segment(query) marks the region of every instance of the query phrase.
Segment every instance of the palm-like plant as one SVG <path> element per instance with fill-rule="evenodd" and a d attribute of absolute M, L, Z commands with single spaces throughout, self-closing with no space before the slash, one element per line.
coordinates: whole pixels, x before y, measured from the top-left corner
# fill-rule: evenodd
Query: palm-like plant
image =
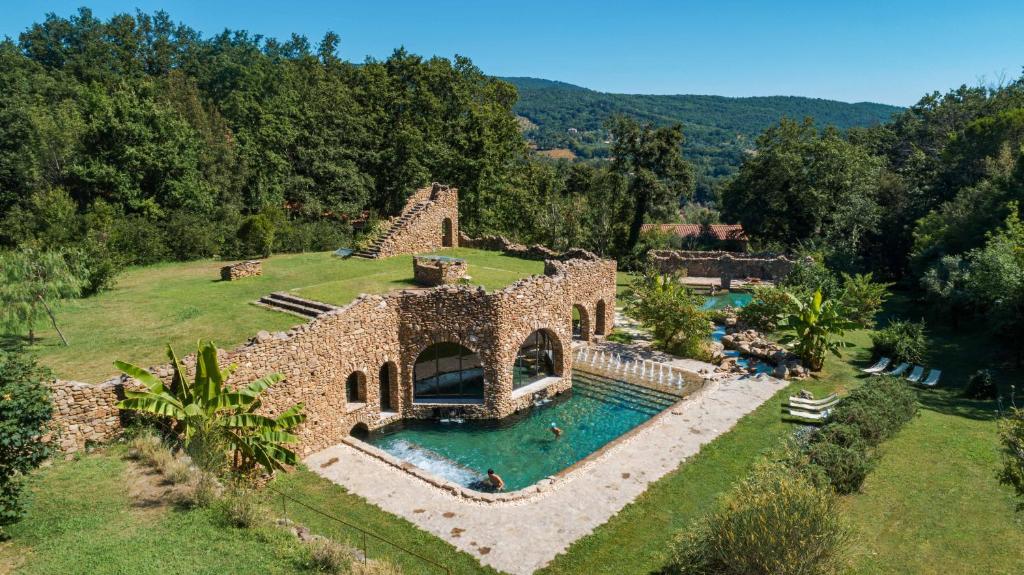
<path fill-rule="evenodd" d="M 222 370 L 218 362 L 216 346 L 212 343 L 199 341 L 194 379 L 189 382 L 183 365 L 168 344 L 167 355 L 173 365 L 173 378 L 168 388 L 160 379 L 146 370 L 125 362 L 115 361 L 116 367 L 145 386 L 146 391 L 125 391 L 126 399 L 118 403 L 119 408 L 171 418 L 173 427 L 198 464 L 221 458 L 210 459 L 211 453 L 194 453 L 199 450 L 219 450 L 221 456 L 231 449 L 233 467 L 237 470 L 249 470 L 259 464 L 269 472 L 297 463 L 296 453 L 283 446 L 299 441 L 293 430 L 307 418 L 301 412 L 303 405 L 297 404 L 275 418 L 255 413 L 261 405 L 260 394 L 283 378 L 279 373 L 271 374 L 237 389 L 229 388 L 225 383 L 238 366 L 233 364 Z"/>
<path fill-rule="evenodd" d="M 823 367 L 826 354 L 831 353 L 839 357 L 841 348 L 852 347 L 852 343 L 841 340 L 847 330 L 857 326 L 848 319 L 840 302 L 832 299 L 823 301 L 821 290 L 816 290 L 808 303 L 791 294 L 787 294 L 793 305 L 793 311 L 783 321 L 781 326 L 791 332 L 784 336 L 781 341 L 792 346 L 794 352 L 811 371 L 820 371 Z"/>

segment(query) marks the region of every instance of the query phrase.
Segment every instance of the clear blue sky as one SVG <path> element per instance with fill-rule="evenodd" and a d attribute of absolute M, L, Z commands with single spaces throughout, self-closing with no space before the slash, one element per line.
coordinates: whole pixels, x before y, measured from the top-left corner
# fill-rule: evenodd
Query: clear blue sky
<path fill-rule="evenodd" d="M 494 2 L 472 1 L 242 1 L 139 0 L 131 1 L 4 1 L 0 34 L 13 37 L 49 12 L 67 16 L 84 3 L 103 19 L 116 12 L 165 9 L 171 16 L 208 36 L 229 27 L 275 37 L 287 37 L 292 31 L 308 36 L 314 45 L 327 29 L 342 36 L 341 56 L 356 62 L 368 56 L 383 58 L 399 45 L 422 55 L 467 55 L 489 75 L 529 76 L 560 80 L 598 90 L 624 93 L 752 95 L 798 95 L 850 101 L 873 101 L 909 106 L 929 91 L 1020 77 L 1024 62 L 1024 0 L 864 0 L 662 1 L 630 0 L 619 2 L 563 0 Z"/>

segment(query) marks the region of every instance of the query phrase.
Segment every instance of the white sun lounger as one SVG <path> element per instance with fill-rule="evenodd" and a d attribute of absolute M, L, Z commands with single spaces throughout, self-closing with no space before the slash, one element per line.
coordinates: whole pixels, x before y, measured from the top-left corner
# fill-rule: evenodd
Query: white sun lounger
<path fill-rule="evenodd" d="M 789 408 L 785 410 L 790 416 L 804 419 L 821 421 L 827 418 L 831 410 L 826 410 L 819 412 L 812 412 Z"/>
<path fill-rule="evenodd" d="M 789 396 L 789 404 L 796 405 L 798 404 L 806 406 L 819 406 L 830 403 L 838 399 L 838 395 L 834 393 L 820 399 L 807 399 L 794 396 Z"/>
<path fill-rule="evenodd" d="M 891 361 L 889 357 L 881 357 L 877 363 L 867 368 L 861 369 L 862 372 L 871 374 L 878 373 L 882 371 L 887 367 L 888 367 Z"/>
<path fill-rule="evenodd" d="M 879 372 L 879 374 L 897 377 L 902 376 L 910 367 L 909 363 L 904 362 L 900 364 L 892 370 L 888 372 Z"/>
<path fill-rule="evenodd" d="M 914 368 L 910 374 L 906 379 L 911 383 L 915 383 L 919 382 L 924 374 L 925 367 L 919 365 L 914 367 Z"/>
<path fill-rule="evenodd" d="M 919 383 L 922 385 L 931 387 L 935 386 L 938 382 L 941 376 L 941 370 L 936 369 L 932 369 L 927 378 Z"/>

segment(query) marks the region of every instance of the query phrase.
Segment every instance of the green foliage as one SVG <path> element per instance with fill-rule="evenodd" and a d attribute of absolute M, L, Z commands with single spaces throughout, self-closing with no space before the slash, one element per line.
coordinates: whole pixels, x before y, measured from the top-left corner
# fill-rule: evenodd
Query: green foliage
<path fill-rule="evenodd" d="M 22 353 L 0 350 L 0 540 L 4 537 L 3 527 L 21 519 L 24 513 L 23 503 L 21 499 L 22 479 L 27 473 L 41 464 L 50 454 L 51 446 L 42 439 L 47 430 L 52 414 L 49 389 L 45 382 L 51 377 L 47 370 L 37 365 L 32 358 Z"/>
<path fill-rule="evenodd" d="M 1021 499 L 1018 503 L 1018 510 L 1024 511 L 1024 409 L 1013 407 L 1007 416 L 999 421 L 999 432 L 1000 442 L 1003 448 L 1003 467 L 1000 471 L 998 476 L 1001 483 L 1013 487 Z"/>
<path fill-rule="evenodd" d="M 860 328 L 869 328 L 875 325 L 875 317 L 881 309 L 889 294 L 888 290 L 892 284 L 873 281 L 873 273 L 850 275 L 843 272 L 840 300 L 841 304 L 846 310 L 849 318 Z"/>
<path fill-rule="evenodd" d="M 971 290 L 975 304 L 986 313 L 991 329 L 1001 336 L 1004 346 L 1013 351 L 1018 367 L 1024 359 L 1024 224 L 1018 216 L 1018 204 L 1012 203 L 1003 228 L 991 234 L 985 246 L 970 253 Z"/>
<path fill-rule="evenodd" d="M 947 316 L 955 329 L 959 326 L 960 320 L 969 309 L 972 303 L 969 262 L 960 255 L 949 255 L 941 258 L 928 268 L 921 279 L 921 284 L 925 292 L 930 308 L 939 315 Z"/>
<path fill-rule="evenodd" d="M 807 452 L 809 464 L 818 467 L 827 478 L 830 485 L 838 494 L 848 494 L 858 492 L 864 480 L 874 465 L 874 460 L 868 453 L 865 445 L 861 442 L 844 445 L 830 441 L 823 440 L 811 443 Z"/>
<path fill-rule="evenodd" d="M 738 483 L 724 498 L 716 511 L 681 537 L 673 551 L 673 557 L 664 572 L 681 575 L 755 575 L 762 574 L 823 575 L 837 572 L 841 569 L 849 534 L 841 519 L 838 503 L 834 495 L 818 488 L 804 476 L 779 463 L 760 462 L 752 474 Z"/>
<path fill-rule="evenodd" d="M 275 225 L 271 218 L 264 214 L 257 214 L 244 219 L 236 234 L 237 241 L 233 254 L 239 258 L 261 257 L 265 258 L 270 256 L 274 245 Z"/>
<path fill-rule="evenodd" d="M 68 263 L 64 253 L 24 248 L 0 255 L 0 306 L 2 326 L 13 334 L 27 330 L 30 344 L 35 343 L 35 329 L 48 317 L 65 345 L 69 345 L 57 325 L 54 311 L 62 299 L 79 296 L 85 283 L 81 276 L 82 270 L 73 268 Z"/>
<path fill-rule="evenodd" d="M 905 362 L 910 363 L 922 363 L 928 348 L 928 340 L 925 334 L 925 325 L 923 321 L 919 322 L 900 320 L 893 320 L 885 327 L 870 334 L 873 344 L 873 354 L 876 358 L 888 357 L 895 363 Z"/>
<path fill-rule="evenodd" d="M 706 343 L 712 333 L 712 325 L 702 308 L 703 300 L 688 287 L 672 278 L 649 271 L 634 280 L 624 297 L 626 313 L 652 331 L 656 345 L 667 352 L 686 357 L 704 358 L 707 354 Z"/>
<path fill-rule="evenodd" d="M 845 310 L 837 300 L 824 300 L 819 289 L 806 301 L 789 293 L 789 298 L 792 304 L 790 312 L 781 325 L 788 333 L 780 340 L 784 343 L 792 344 L 794 352 L 808 369 L 819 372 L 824 365 L 825 357 L 828 352 L 840 358 L 840 349 L 853 345 L 841 339 L 847 330 L 856 326 L 847 319 Z"/>
<path fill-rule="evenodd" d="M 864 385 L 849 393 L 833 411 L 829 421 L 841 424 L 847 424 L 857 429 L 860 436 L 869 447 L 876 446 L 889 437 L 914 417 L 917 412 L 917 403 L 915 391 L 899 378 L 884 376 L 870 378 Z"/>
<path fill-rule="evenodd" d="M 837 298 L 841 293 L 840 283 L 835 275 L 824 263 L 820 257 L 810 257 L 800 259 L 790 272 L 781 280 L 780 285 L 796 295 L 805 292 L 809 294 L 820 290 L 825 298 Z"/>
<path fill-rule="evenodd" d="M 772 286 L 754 286 L 752 300 L 738 312 L 737 318 L 746 325 L 761 332 L 767 333 L 775 331 L 782 320 L 792 307 L 792 301 L 785 289 Z"/>
<path fill-rule="evenodd" d="M 993 379 L 991 373 L 988 369 L 981 369 L 971 375 L 965 388 L 963 393 L 964 397 L 975 399 L 984 399 L 989 400 L 998 398 L 999 393 L 998 388 Z"/>
<path fill-rule="evenodd" d="M 227 381 L 238 366 L 232 365 L 222 369 L 218 362 L 216 346 L 211 342 L 200 342 L 197 350 L 194 381 L 189 381 L 184 367 L 168 345 L 167 354 L 175 371 L 170 386 L 165 386 L 161 380 L 142 368 L 120 361 L 114 365 L 144 386 L 146 391 L 125 391 L 126 398 L 118 404 L 118 408 L 157 415 L 169 419 L 195 463 L 207 471 L 219 471 L 223 461 L 221 456 L 227 448 L 233 452 L 231 463 L 235 470 L 246 472 L 259 465 L 269 472 L 284 469 L 284 465 L 296 465 L 298 456 L 284 445 L 298 441 L 292 430 L 306 419 L 301 413 L 302 403 L 290 408 L 275 418 L 255 413 L 262 404 L 260 394 L 283 378 L 280 374 L 271 374 L 236 390 L 229 388 Z"/>

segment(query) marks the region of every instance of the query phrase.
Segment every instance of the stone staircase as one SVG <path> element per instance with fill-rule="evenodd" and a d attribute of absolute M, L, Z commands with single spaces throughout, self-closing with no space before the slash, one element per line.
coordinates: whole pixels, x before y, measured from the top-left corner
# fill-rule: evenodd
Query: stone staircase
<path fill-rule="evenodd" d="M 323 314 L 340 308 L 335 306 L 321 302 L 310 300 L 289 294 L 285 292 L 274 292 L 259 299 L 256 304 L 276 310 L 310 319 L 318 317 Z"/>
<path fill-rule="evenodd" d="M 379 257 L 381 248 L 388 239 L 393 237 L 405 229 L 416 216 L 422 212 L 434 202 L 428 200 L 422 201 L 406 207 L 401 214 L 384 233 L 380 234 L 369 247 L 354 253 L 355 256 L 370 259 L 375 259 Z"/>

